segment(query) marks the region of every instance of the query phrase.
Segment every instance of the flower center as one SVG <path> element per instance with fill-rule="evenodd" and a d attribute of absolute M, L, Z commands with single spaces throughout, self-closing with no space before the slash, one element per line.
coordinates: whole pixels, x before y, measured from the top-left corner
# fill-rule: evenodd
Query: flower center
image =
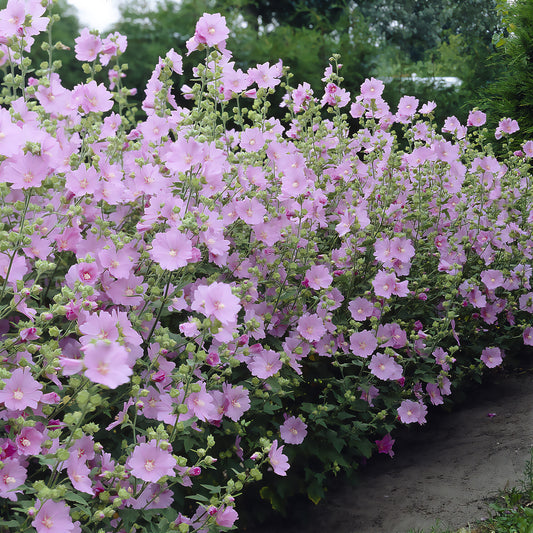
<path fill-rule="evenodd" d="M 14 390 L 13 393 L 13 398 L 16 400 L 22 400 L 24 396 L 24 393 L 19 389 Z"/>
<path fill-rule="evenodd" d="M 54 524 L 52 518 L 48 516 L 46 516 L 41 520 L 42 525 L 48 529 L 50 529 L 52 528 Z"/>
<path fill-rule="evenodd" d="M 97 367 L 97 369 L 98 373 L 105 376 L 106 375 L 109 373 L 109 365 L 103 362 L 100 362 Z"/>

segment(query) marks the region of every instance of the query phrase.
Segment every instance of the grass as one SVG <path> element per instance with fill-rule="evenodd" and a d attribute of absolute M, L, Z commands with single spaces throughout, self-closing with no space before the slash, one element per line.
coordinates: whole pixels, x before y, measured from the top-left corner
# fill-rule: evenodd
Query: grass
<path fill-rule="evenodd" d="M 408 533 L 533 533 L 533 449 L 532 447 L 530 459 L 526 464 L 523 480 L 520 487 L 516 487 L 501 492 L 488 506 L 492 516 L 486 520 L 473 522 L 472 524 L 457 530 L 442 529 L 438 523 L 428 531 L 418 530 L 412 530 Z"/>

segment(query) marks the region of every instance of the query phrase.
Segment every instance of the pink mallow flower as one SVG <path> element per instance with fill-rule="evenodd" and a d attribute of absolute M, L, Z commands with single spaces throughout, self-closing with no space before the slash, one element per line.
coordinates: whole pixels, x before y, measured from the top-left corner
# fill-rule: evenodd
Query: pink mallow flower
<path fill-rule="evenodd" d="M 523 341 L 525 345 L 528 345 L 533 346 L 533 327 L 526 327 L 523 332 Z"/>
<path fill-rule="evenodd" d="M 487 288 L 487 289 L 492 290 L 499 287 L 503 286 L 505 280 L 501 271 L 492 269 L 482 271 L 481 275 L 481 279 Z"/>
<path fill-rule="evenodd" d="M 396 362 L 393 358 L 385 354 L 377 353 L 372 358 L 368 366 L 372 373 L 372 374 L 382 380 L 397 380 L 402 378 L 402 366 Z"/>
<path fill-rule="evenodd" d="M 177 461 L 168 450 L 166 451 L 159 448 L 155 440 L 149 441 L 151 442 L 139 444 L 134 450 L 127 463 L 131 469 L 131 473 L 136 477 L 144 481 L 156 483 L 164 476 L 174 476 L 174 470 L 177 465 Z"/>
<path fill-rule="evenodd" d="M 36 455 L 40 453 L 41 448 L 41 444 L 44 439 L 44 435 L 34 427 L 23 427 L 16 438 L 16 443 L 19 455 L 23 456 Z"/>
<path fill-rule="evenodd" d="M 93 495 L 94 491 L 91 478 L 89 477 L 90 469 L 82 458 L 78 458 L 76 455 L 72 454 L 66 462 L 67 474 L 74 488 L 78 491 Z"/>
<path fill-rule="evenodd" d="M 77 60 L 90 62 L 94 61 L 102 48 L 102 42 L 99 36 L 90 33 L 89 28 L 83 28 L 80 34 L 80 36 L 75 39 L 75 52 Z"/>
<path fill-rule="evenodd" d="M 196 25 L 195 34 L 196 41 L 211 47 L 219 45 L 225 41 L 229 35 L 229 30 L 227 27 L 225 17 L 219 14 L 220 13 L 210 14 L 204 13 L 198 21 Z"/>
<path fill-rule="evenodd" d="M 365 298 L 357 297 L 349 303 L 348 308 L 351 314 L 352 318 L 356 321 L 363 321 L 372 316 L 375 310 L 374 304 Z"/>
<path fill-rule="evenodd" d="M 250 408 L 249 391 L 242 386 L 232 386 L 224 382 L 223 387 L 223 397 L 224 395 L 223 404 L 224 414 L 233 421 L 238 421 L 243 414 Z"/>
<path fill-rule="evenodd" d="M 500 121 L 498 126 L 495 131 L 495 139 L 499 139 L 505 134 L 510 135 L 514 133 L 520 129 L 517 121 L 510 118 L 504 118 L 500 120 Z"/>
<path fill-rule="evenodd" d="M 86 368 L 85 374 L 92 382 L 107 386 L 112 389 L 128 382 L 133 372 L 128 363 L 128 353 L 125 348 L 116 342 L 100 340 L 95 343 L 89 343 L 81 348 L 85 355 L 84 362 Z"/>
<path fill-rule="evenodd" d="M 495 347 L 483 348 L 481 357 L 481 361 L 489 368 L 493 368 L 500 365 L 503 361 L 502 352 L 499 348 Z"/>
<path fill-rule="evenodd" d="M 304 280 L 307 286 L 313 289 L 318 290 L 322 288 L 326 288 L 330 287 L 333 280 L 333 278 L 329 272 L 329 269 L 324 265 L 314 265 L 306 272 Z"/>
<path fill-rule="evenodd" d="M 277 439 L 273 441 L 270 451 L 268 455 L 270 463 L 273 469 L 275 474 L 282 476 L 286 476 L 286 472 L 290 467 L 287 456 L 282 453 L 284 447 L 283 445 L 278 447 L 278 443 Z"/>
<path fill-rule="evenodd" d="M 408 281 L 407 280 L 400 282 L 394 273 L 386 272 L 381 270 L 377 272 L 372 284 L 376 295 L 387 299 L 394 295 L 402 297 L 408 295 L 408 288 L 407 290 Z"/>
<path fill-rule="evenodd" d="M 22 491 L 17 491 L 16 489 L 25 482 L 27 476 L 26 469 L 17 460 L 9 458 L 3 458 L 2 461 L 3 465 L 0 469 L 0 498 L 6 498 L 12 501 L 16 501 L 17 499 L 16 493 Z"/>
<path fill-rule="evenodd" d="M 283 425 L 280 426 L 280 431 L 281 437 L 286 443 L 291 444 L 301 444 L 307 434 L 307 426 L 299 417 L 291 416 L 286 419 Z"/>
<path fill-rule="evenodd" d="M 37 533 L 73 533 L 77 528 L 73 522 L 69 514 L 70 508 L 64 501 L 55 502 L 52 500 L 47 500 L 40 507 L 31 525 L 37 530 Z"/>
<path fill-rule="evenodd" d="M 170 230 L 164 233 L 158 233 L 152 241 L 152 248 L 150 251 L 150 257 L 164 269 L 171 271 L 177 270 L 178 268 L 186 266 L 193 257 L 192 248 L 192 242 L 188 237 L 177 230 Z"/>
<path fill-rule="evenodd" d="M 367 330 L 362 331 L 353 333 L 350 337 L 350 348 L 352 353 L 357 356 L 366 358 L 371 355 L 377 347 L 378 343 L 375 335 L 373 331 Z"/>
<path fill-rule="evenodd" d="M 199 312 L 209 317 L 213 317 L 218 320 L 224 325 L 226 325 L 234 323 L 241 307 L 239 298 L 232 293 L 231 286 L 224 283 L 214 282 L 209 285 L 201 285 L 195 290 L 191 307 L 192 310 Z"/>
<path fill-rule="evenodd" d="M 4 380 L 5 386 L 0 392 L 0 402 L 4 403 L 5 407 L 12 410 L 23 410 L 28 407 L 35 409 L 42 396 L 41 390 L 43 386 L 33 378 L 28 367 L 14 369 L 10 378 Z"/>
<path fill-rule="evenodd" d="M 378 453 L 388 454 L 390 457 L 394 457 L 394 452 L 392 449 L 395 440 L 391 438 L 391 434 L 387 434 L 380 440 L 375 440 L 375 442 L 378 447 Z"/>
<path fill-rule="evenodd" d="M 259 354 L 255 355 L 248 364 L 248 368 L 252 374 L 260 379 L 266 379 L 276 374 L 281 368 L 283 364 L 278 353 L 272 350 L 262 350 Z"/>
<path fill-rule="evenodd" d="M 238 513 L 234 508 L 226 506 L 226 507 L 222 508 L 218 510 L 215 516 L 215 520 L 217 524 L 222 527 L 228 528 L 232 527 L 235 522 L 238 518 Z"/>
<path fill-rule="evenodd" d="M 327 331 L 322 318 L 321 318 L 316 314 L 304 313 L 300 318 L 298 322 L 297 331 L 303 338 L 311 342 L 320 340 L 325 335 Z"/>
<path fill-rule="evenodd" d="M 422 403 L 410 400 L 404 400 L 401 404 L 397 411 L 401 422 L 408 424 L 409 423 L 417 422 L 420 424 L 424 424 L 426 421 L 427 407 Z"/>

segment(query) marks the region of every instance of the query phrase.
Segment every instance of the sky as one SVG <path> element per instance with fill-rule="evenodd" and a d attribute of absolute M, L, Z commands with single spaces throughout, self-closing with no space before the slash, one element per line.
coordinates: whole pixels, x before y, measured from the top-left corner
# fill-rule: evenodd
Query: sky
<path fill-rule="evenodd" d="M 119 11 L 118 6 L 121 0 L 68 0 L 68 3 L 72 5 L 78 9 L 78 16 L 82 27 L 86 26 L 90 29 L 97 29 L 104 32 L 110 25 L 118 20 L 119 16 Z"/>

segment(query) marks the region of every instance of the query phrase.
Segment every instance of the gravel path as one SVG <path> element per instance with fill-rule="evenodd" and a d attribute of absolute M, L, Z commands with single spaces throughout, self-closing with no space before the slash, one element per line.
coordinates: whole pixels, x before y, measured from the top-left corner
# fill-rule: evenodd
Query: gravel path
<path fill-rule="evenodd" d="M 425 426 L 410 428 L 395 445 L 395 457 L 380 456 L 373 460 L 361 471 L 360 482 L 356 488 L 344 485 L 332 488 L 325 502 L 298 510 L 299 519 L 289 519 L 281 523 L 277 520 L 260 528 L 247 528 L 255 533 L 403 533 L 424 529 L 428 531 L 437 524 L 442 528 L 458 528 L 489 515 L 488 503 L 500 490 L 520 485 L 533 442 L 533 373 L 496 375 L 486 384 L 471 394 L 467 401 L 452 413 L 436 412 Z"/>

